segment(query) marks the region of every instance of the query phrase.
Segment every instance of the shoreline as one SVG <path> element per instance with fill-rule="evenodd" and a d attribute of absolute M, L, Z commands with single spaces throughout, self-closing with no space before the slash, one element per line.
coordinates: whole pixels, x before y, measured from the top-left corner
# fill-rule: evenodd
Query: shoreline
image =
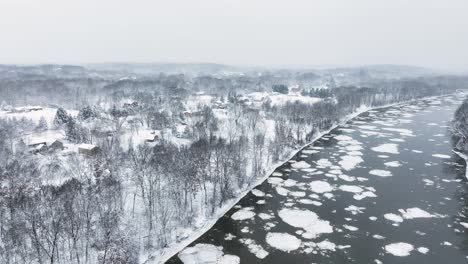
<path fill-rule="evenodd" d="M 381 106 L 374 107 L 370 107 L 362 105 L 357 109 L 357 111 L 346 116 L 341 121 L 334 125 L 329 129 L 319 133 L 309 142 L 291 152 L 285 160 L 273 164 L 271 169 L 267 170 L 264 176 L 260 177 L 246 188 L 246 190 L 240 192 L 239 196 L 226 203 L 223 207 L 219 208 L 214 216 L 207 219 L 206 223 L 202 226 L 197 228 L 197 231 L 194 232 L 185 239 L 177 243 L 172 247 L 161 250 L 162 254 L 149 256 L 141 263 L 148 264 L 161 264 L 166 262 L 182 250 L 200 237 L 215 225 L 217 221 L 236 205 L 241 199 L 245 197 L 248 193 L 261 184 L 270 177 L 273 172 L 286 163 L 299 153 L 299 152 L 313 144 L 318 140 L 338 127 L 352 120 L 360 115 L 369 111 L 387 108 L 396 106 L 416 101 L 445 96 L 451 94 L 446 94 L 442 95 L 432 96 L 422 98 L 399 102 Z M 468 155 L 465 160 L 468 165 Z"/>

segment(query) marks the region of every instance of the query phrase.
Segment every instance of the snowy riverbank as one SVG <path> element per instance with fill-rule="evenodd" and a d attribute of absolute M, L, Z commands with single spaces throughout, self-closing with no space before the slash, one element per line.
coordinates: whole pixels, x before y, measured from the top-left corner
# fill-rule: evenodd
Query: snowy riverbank
<path fill-rule="evenodd" d="M 465 154 L 461 152 L 454 150 L 452 150 L 453 152 L 463 159 L 464 159 L 465 163 L 465 176 L 468 180 L 468 155 Z"/>

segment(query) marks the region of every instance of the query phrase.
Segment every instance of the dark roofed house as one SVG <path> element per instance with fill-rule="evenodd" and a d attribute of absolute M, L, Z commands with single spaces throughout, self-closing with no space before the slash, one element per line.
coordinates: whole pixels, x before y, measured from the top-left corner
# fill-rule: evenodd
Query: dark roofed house
<path fill-rule="evenodd" d="M 92 156 L 98 154 L 100 150 L 96 145 L 88 144 L 80 144 L 78 147 L 78 153 Z"/>
<path fill-rule="evenodd" d="M 64 144 L 60 140 L 56 140 L 49 145 L 49 150 L 52 151 L 63 150 L 64 148 Z"/>

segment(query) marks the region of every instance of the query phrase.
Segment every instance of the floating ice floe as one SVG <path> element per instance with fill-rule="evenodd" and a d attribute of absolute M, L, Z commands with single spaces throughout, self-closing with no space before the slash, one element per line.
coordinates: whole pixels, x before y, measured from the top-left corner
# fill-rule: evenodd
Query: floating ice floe
<path fill-rule="evenodd" d="M 365 207 L 360 207 L 353 205 L 351 205 L 343 209 L 350 212 L 354 215 L 358 214 L 359 213 L 363 213 L 363 210 L 365 210 Z"/>
<path fill-rule="evenodd" d="M 279 195 L 283 196 L 287 196 L 289 192 L 290 191 L 280 186 L 277 186 L 275 189 Z"/>
<path fill-rule="evenodd" d="M 425 247 L 419 247 L 418 246 L 417 251 L 423 254 L 425 254 L 429 252 L 429 249 Z"/>
<path fill-rule="evenodd" d="M 339 189 L 346 192 L 356 193 L 360 193 L 364 191 L 361 187 L 353 185 L 342 185 L 338 187 L 340 188 Z"/>
<path fill-rule="evenodd" d="M 296 185 L 297 183 L 297 181 L 291 179 L 287 179 L 287 180 L 283 182 L 283 185 L 286 187 L 291 187 Z"/>
<path fill-rule="evenodd" d="M 332 165 L 332 163 L 327 159 L 318 159 L 320 160 L 316 161 L 316 164 L 321 167 L 331 167 Z"/>
<path fill-rule="evenodd" d="M 279 177 L 281 177 L 283 174 L 279 172 L 276 172 L 276 171 L 272 173 L 272 176 Z"/>
<path fill-rule="evenodd" d="M 290 209 L 285 209 L 279 210 L 278 214 L 281 219 L 286 223 L 290 225 L 295 227 L 304 229 L 307 232 L 301 235 L 305 238 L 314 238 L 318 236 L 323 233 L 332 233 L 333 229 L 329 222 L 329 221 L 319 219 L 318 215 L 313 212 L 308 210 Z"/>
<path fill-rule="evenodd" d="M 376 147 L 370 148 L 374 151 L 377 152 L 386 153 L 395 154 L 399 154 L 398 148 L 398 144 L 388 143 L 387 144 L 383 144 Z"/>
<path fill-rule="evenodd" d="M 268 179 L 268 183 L 273 184 L 279 184 L 283 182 L 284 180 L 280 178 L 276 177 L 269 177 Z"/>
<path fill-rule="evenodd" d="M 408 129 L 396 128 L 383 128 L 381 129 L 386 130 L 388 131 L 400 133 L 400 135 L 405 136 L 414 136 L 413 132 L 412 131 Z"/>
<path fill-rule="evenodd" d="M 283 251 L 288 252 L 295 250 L 299 248 L 301 244 L 301 240 L 294 236 L 287 233 L 273 233 L 271 232 L 266 234 L 266 242 L 271 246 L 275 248 Z"/>
<path fill-rule="evenodd" d="M 311 165 L 304 161 L 301 161 L 291 164 L 291 168 L 292 167 L 296 169 L 301 169 L 310 168 L 311 166 Z"/>
<path fill-rule="evenodd" d="M 414 250 L 414 249 L 413 245 L 407 243 L 401 242 L 397 243 L 395 243 L 389 244 L 384 247 L 386 252 L 395 256 L 403 257 L 411 255 L 410 254 L 410 252 Z"/>
<path fill-rule="evenodd" d="M 296 197 L 302 197 L 306 196 L 306 193 L 302 191 L 292 191 L 294 192 L 289 192 L 289 195 Z"/>
<path fill-rule="evenodd" d="M 347 225 L 343 225 L 344 228 L 351 231 L 355 231 L 360 230 L 358 228 L 353 226 Z"/>
<path fill-rule="evenodd" d="M 340 166 L 344 169 L 348 171 L 354 169 L 358 164 L 363 162 L 364 160 L 359 156 L 355 156 L 347 155 L 341 157 L 341 161 L 339 163 Z"/>
<path fill-rule="evenodd" d="M 428 212 L 416 207 L 412 207 L 414 208 L 409 208 L 405 210 L 403 209 L 399 209 L 399 211 L 405 219 L 425 218 L 439 218 L 444 216 L 436 214 L 431 214 Z"/>
<path fill-rule="evenodd" d="M 434 154 L 431 156 L 438 158 L 446 159 L 450 159 L 451 157 L 449 155 L 441 154 Z"/>
<path fill-rule="evenodd" d="M 396 214 L 392 213 L 386 213 L 388 214 L 384 214 L 384 218 L 391 221 L 398 223 L 399 223 L 403 222 L 403 218 L 400 216 Z"/>
<path fill-rule="evenodd" d="M 381 177 L 388 177 L 392 176 L 392 173 L 390 171 L 384 170 L 374 169 L 376 170 L 373 170 L 369 171 L 369 174 Z"/>
<path fill-rule="evenodd" d="M 318 181 L 313 181 L 309 183 L 310 190 L 313 192 L 318 193 L 325 193 L 333 191 L 333 187 L 327 182 L 323 181 L 316 180 Z"/>
<path fill-rule="evenodd" d="M 385 237 L 381 235 L 377 234 L 374 234 L 372 237 L 376 239 L 382 240 L 386 238 Z"/>
<path fill-rule="evenodd" d="M 343 180 L 348 182 L 352 182 L 356 180 L 356 177 L 346 175 L 342 174 L 343 175 L 340 175 L 337 177 Z"/>
<path fill-rule="evenodd" d="M 239 210 L 233 214 L 232 214 L 231 218 L 234 220 L 239 221 L 253 218 L 256 214 L 252 211 L 253 209 L 252 207 L 248 207 Z"/>
<path fill-rule="evenodd" d="M 265 257 L 269 255 L 269 254 L 262 246 L 257 244 L 253 239 L 239 239 L 240 242 L 247 246 L 248 250 L 258 258 L 260 259 L 264 259 Z"/>
<path fill-rule="evenodd" d="M 188 247 L 181 251 L 178 255 L 179 259 L 185 264 L 204 264 L 208 263 L 219 264 L 239 264 L 241 259 L 237 256 L 228 254 L 224 255 L 222 246 L 216 246 L 209 244 L 197 244 L 192 247 Z"/>
<path fill-rule="evenodd" d="M 258 197 L 264 197 L 265 195 L 265 193 L 257 189 L 254 189 L 250 192 L 252 192 L 252 194 Z"/>
<path fill-rule="evenodd" d="M 388 167 L 400 167 L 402 164 L 398 161 L 392 161 L 390 162 L 385 162 L 384 165 Z"/>
<path fill-rule="evenodd" d="M 306 149 L 307 150 L 302 150 L 302 153 L 310 155 L 310 154 L 314 154 L 320 152 L 316 150 L 312 150 Z"/>
<path fill-rule="evenodd" d="M 260 219 L 267 220 L 272 218 L 275 216 L 268 214 L 264 213 L 260 213 L 259 215 L 258 213 L 258 217 L 262 218 Z"/>

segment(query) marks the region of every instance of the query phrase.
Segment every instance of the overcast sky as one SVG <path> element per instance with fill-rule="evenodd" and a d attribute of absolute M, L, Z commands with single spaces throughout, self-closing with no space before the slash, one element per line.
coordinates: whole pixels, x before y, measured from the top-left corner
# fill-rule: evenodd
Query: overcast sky
<path fill-rule="evenodd" d="M 235 0 L 14 0 L 0 0 L 0 63 L 84 63 L 107 62 L 212 62 L 239 65 L 353 65 L 376 64 L 406 64 L 456 70 L 468 70 L 468 0 Z"/>

